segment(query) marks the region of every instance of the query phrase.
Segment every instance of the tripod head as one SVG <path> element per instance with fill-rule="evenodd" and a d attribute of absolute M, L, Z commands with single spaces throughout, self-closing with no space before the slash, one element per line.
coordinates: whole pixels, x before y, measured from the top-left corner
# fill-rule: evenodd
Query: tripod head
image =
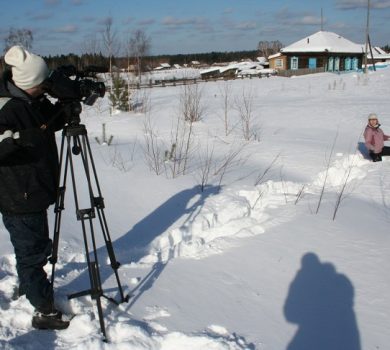
<path fill-rule="evenodd" d="M 62 110 L 64 114 L 65 118 L 65 123 L 69 125 L 70 126 L 78 126 L 80 123 L 80 115 L 82 111 L 82 106 L 80 102 L 78 101 L 71 101 L 67 102 L 62 102 L 63 106 Z"/>

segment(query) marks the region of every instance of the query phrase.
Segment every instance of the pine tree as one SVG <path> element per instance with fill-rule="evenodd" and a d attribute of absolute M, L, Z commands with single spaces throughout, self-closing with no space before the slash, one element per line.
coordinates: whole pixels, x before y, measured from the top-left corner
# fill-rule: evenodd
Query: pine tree
<path fill-rule="evenodd" d="M 115 109 L 123 111 L 129 111 L 129 97 L 127 88 L 125 80 L 121 78 L 119 73 L 114 73 L 112 77 L 112 88 L 109 94 L 109 99 L 111 103 L 112 108 Z"/>

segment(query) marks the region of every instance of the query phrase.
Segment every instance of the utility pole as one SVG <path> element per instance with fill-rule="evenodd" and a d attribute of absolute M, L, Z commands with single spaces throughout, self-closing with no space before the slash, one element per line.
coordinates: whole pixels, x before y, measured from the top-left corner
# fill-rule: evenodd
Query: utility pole
<path fill-rule="evenodd" d="M 369 36 L 369 26 L 370 8 L 370 0 L 367 0 L 367 15 L 366 32 L 365 49 L 364 64 L 365 66 L 364 71 L 367 75 L 368 71 L 368 54 Z"/>
<path fill-rule="evenodd" d="M 321 8 L 321 31 L 323 31 L 323 8 Z"/>

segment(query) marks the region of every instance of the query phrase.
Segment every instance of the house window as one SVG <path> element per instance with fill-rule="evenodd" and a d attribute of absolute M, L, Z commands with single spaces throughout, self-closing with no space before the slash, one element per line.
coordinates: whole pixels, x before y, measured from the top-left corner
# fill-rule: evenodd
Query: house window
<path fill-rule="evenodd" d="M 275 62 L 275 68 L 283 68 L 283 59 L 276 59 Z"/>
<path fill-rule="evenodd" d="M 347 71 L 351 70 L 351 65 L 352 67 L 351 63 L 351 59 L 350 57 L 346 57 L 345 60 L 345 71 Z"/>
<path fill-rule="evenodd" d="M 293 70 L 297 70 L 298 68 L 298 57 L 291 57 L 290 66 L 292 71 Z"/>
<path fill-rule="evenodd" d="M 334 59 L 333 57 L 329 57 L 328 62 L 328 69 L 326 70 L 330 71 L 333 71 L 334 69 Z"/>
<path fill-rule="evenodd" d="M 358 59 L 357 57 L 353 57 L 352 59 L 352 63 L 351 68 L 353 70 L 358 70 Z"/>
<path fill-rule="evenodd" d="M 340 57 L 335 57 L 334 62 L 334 69 L 335 71 L 339 71 L 340 69 Z"/>

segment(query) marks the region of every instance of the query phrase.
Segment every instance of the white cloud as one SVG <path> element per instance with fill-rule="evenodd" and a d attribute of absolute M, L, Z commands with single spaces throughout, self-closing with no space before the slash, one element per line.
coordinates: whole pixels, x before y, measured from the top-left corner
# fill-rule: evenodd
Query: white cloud
<path fill-rule="evenodd" d="M 292 11 L 287 8 L 283 8 L 276 13 L 276 17 L 277 21 L 283 25 L 289 26 L 293 25 L 312 26 L 317 26 L 321 25 L 321 20 L 325 24 L 327 19 L 321 19 L 321 17 L 313 15 L 309 13 L 300 13 Z"/>
<path fill-rule="evenodd" d="M 368 4 L 367 0 L 336 0 L 336 6 L 338 9 L 345 10 L 352 10 L 356 9 L 367 8 Z M 370 7 L 373 9 L 383 9 L 390 8 L 390 0 L 375 0 L 370 2 Z"/>
<path fill-rule="evenodd" d="M 150 19 L 146 19 L 140 20 L 137 22 L 138 25 L 143 26 L 151 25 L 155 23 L 156 21 L 155 19 L 151 18 Z"/>
<path fill-rule="evenodd" d="M 235 25 L 235 29 L 246 31 L 248 30 L 252 30 L 257 28 L 257 26 L 256 22 L 252 21 L 245 21 L 243 22 L 238 23 Z"/>
<path fill-rule="evenodd" d="M 61 0 L 45 0 L 45 4 L 51 6 L 55 5 L 53 6 L 55 6 L 60 4 L 61 2 Z"/>
<path fill-rule="evenodd" d="M 390 8 L 390 1 L 388 0 L 377 0 L 379 1 L 374 1 L 372 4 L 372 8 L 377 9 L 383 9 Z"/>
<path fill-rule="evenodd" d="M 233 8 L 226 8 L 223 10 L 223 14 L 230 14 L 234 12 Z"/>
<path fill-rule="evenodd" d="M 196 19 L 192 18 L 181 19 L 168 16 L 168 17 L 163 18 L 162 23 L 163 25 L 171 27 L 175 27 L 187 25 L 192 25 L 196 23 Z"/>
<path fill-rule="evenodd" d="M 35 21 L 47 20 L 53 17 L 53 14 L 48 12 L 40 12 L 42 13 L 38 13 L 31 15 L 30 14 L 30 18 Z"/>
<path fill-rule="evenodd" d="M 213 31 L 212 26 L 208 20 L 200 17 L 186 18 L 176 18 L 168 16 L 162 19 L 161 24 L 167 28 L 171 30 L 173 30 L 185 27 L 190 27 L 195 29 L 200 32 L 209 32 Z"/>
<path fill-rule="evenodd" d="M 74 25 L 68 25 L 54 29 L 54 32 L 59 33 L 74 33 L 78 31 L 78 28 Z"/>
<path fill-rule="evenodd" d="M 321 18 L 319 17 L 308 15 L 307 16 L 303 16 L 303 17 L 295 21 L 293 21 L 294 24 L 299 25 L 320 25 L 321 23 Z"/>

